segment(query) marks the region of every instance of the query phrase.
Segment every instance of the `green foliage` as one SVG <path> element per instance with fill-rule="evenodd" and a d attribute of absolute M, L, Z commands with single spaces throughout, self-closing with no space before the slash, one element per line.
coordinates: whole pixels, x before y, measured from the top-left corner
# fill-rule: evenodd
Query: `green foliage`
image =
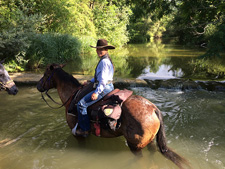
<path fill-rule="evenodd" d="M 46 64 L 54 62 L 57 63 L 63 63 L 70 60 L 79 60 L 80 48 L 81 45 L 78 39 L 73 37 L 70 35 L 63 34 L 63 35 L 59 34 L 47 33 L 45 34 L 38 34 L 34 35 L 31 39 L 31 44 L 26 54 L 26 59 L 29 60 L 28 65 L 29 68 L 36 68 L 42 65 L 46 65 Z"/>
<path fill-rule="evenodd" d="M 144 43 L 149 42 L 151 38 L 161 38 L 166 30 L 166 25 L 167 27 L 168 22 L 171 18 L 171 16 L 166 14 L 170 13 L 169 7 L 170 5 L 166 2 L 152 1 L 151 3 L 147 1 L 137 1 L 139 2 L 133 1 L 135 3 L 132 6 L 133 15 L 132 15 L 130 20 L 130 24 L 128 25 L 129 37 L 131 43 Z M 164 6 L 160 8 L 161 12 L 157 13 L 157 9 L 159 9 L 160 4 L 163 5 L 164 3 Z M 145 4 L 147 6 L 142 6 Z"/>
<path fill-rule="evenodd" d="M 115 5 L 109 5 L 111 6 L 103 5 L 104 6 L 99 5 L 99 8 L 95 7 L 94 12 L 94 23 L 97 31 L 97 37 L 99 38 L 103 38 L 107 39 L 110 43 L 116 46 L 121 46 L 126 43 L 127 43 L 129 39 L 128 38 L 127 26 L 129 22 L 129 17 L 131 13 L 129 7 L 120 7 L 120 8 Z"/>
<path fill-rule="evenodd" d="M 219 57 L 223 57 L 225 56 L 220 54 L 224 53 L 223 54 L 225 53 L 225 24 L 221 24 L 218 28 L 214 34 L 212 34 L 209 40 L 209 46 L 208 46 L 209 48 L 207 52 L 201 57 L 208 58 Z"/>
<path fill-rule="evenodd" d="M 107 39 L 110 44 L 114 45 L 118 48 L 129 42 L 132 43 L 149 42 L 152 38 L 171 37 L 178 37 L 179 43 L 194 45 L 199 45 L 210 48 L 206 55 L 210 56 L 219 56 L 219 53 L 224 53 L 224 36 L 225 8 L 225 1 L 203 0 L 169 0 L 152 0 L 150 1 L 142 0 L 63 0 L 0 0 L 0 58 L 8 57 L 8 62 L 14 65 L 14 69 L 23 70 L 29 59 L 29 67 L 33 68 L 52 61 L 64 62 L 74 58 L 71 53 L 87 53 L 93 56 L 93 50 L 88 46 L 96 44 L 97 39 L 102 38 Z M 75 44 L 74 48 L 69 44 Z M 79 43 L 75 42 L 79 39 Z"/>
<path fill-rule="evenodd" d="M 64 25 L 58 26 L 59 32 L 63 33 L 70 34 L 77 37 L 84 36 L 89 36 L 95 38 L 96 38 L 96 35 L 95 26 L 93 22 L 93 15 L 92 11 L 87 4 L 81 1 L 77 0 L 69 0 L 65 5 L 65 9 L 67 9 L 68 14 L 65 19 L 65 17 L 60 18 L 63 19 L 61 20 L 66 20 Z"/>
<path fill-rule="evenodd" d="M 179 42 L 185 44 L 190 43 L 188 44 L 195 45 L 201 45 L 207 43 L 208 40 L 210 35 L 215 33 L 216 27 L 222 23 L 224 19 L 225 13 L 224 12 L 225 2 L 223 1 L 219 2 L 211 0 L 201 1 L 203 0 L 191 0 L 189 1 L 183 1 L 178 5 L 177 6 L 177 11 L 174 15 L 174 19 L 172 23 L 172 25 L 176 25 L 175 26 L 173 30 L 174 35 L 179 36 Z"/>
<path fill-rule="evenodd" d="M 9 68 L 9 71 L 23 71 L 27 61 L 24 57 L 25 57 L 26 50 L 29 48 L 30 42 L 29 37 L 33 34 L 38 32 L 42 29 L 44 29 L 43 25 L 45 21 L 43 16 L 38 14 L 32 14 L 29 16 L 25 15 L 25 10 L 21 7 L 22 8 L 17 8 L 16 3 L 8 1 L 4 1 L 3 3 L 1 0 L 0 13 L 0 59 L 7 58 L 6 63 L 7 65 L 7 63 L 12 66 L 5 66 Z M 23 4 L 19 2 L 18 2 L 18 4 Z"/>
<path fill-rule="evenodd" d="M 128 28 L 129 32 L 129 36 L 131 44 L 132 43 L 144 43 L 148 41 L 149 41 L 150 37 L 147 32 L 148 32 L 148 31 L 150 27 L 151 21 L 148 20 L 143 18 L 139 18 L 141 19 L 136 19 L 136 22 L 131 22 L 131 23 Z"/>
<path fill-rule="evenodd" d="M 15 60 L 10 60 L 8 63 L 4 64 L 5 67 L 8 72 L 18 72 L 18 71 L 20 72 L 25 70 L 24 68 L 27 62 L 27 61 L 22 58 L 22 60 L 18 58 Z"/>
<path fill-rule="evenodd" d="M 78 37 L 80 42 L 81 42 L 81 53 L 84 54 L 86 53 L 91 54 L 96 54 L 96 53 L 90 46 L 90 45 L 95 46 L 96 46 L 97 40 L 94 38 L 90 36 L 80 36 L 82 37 Z"/>

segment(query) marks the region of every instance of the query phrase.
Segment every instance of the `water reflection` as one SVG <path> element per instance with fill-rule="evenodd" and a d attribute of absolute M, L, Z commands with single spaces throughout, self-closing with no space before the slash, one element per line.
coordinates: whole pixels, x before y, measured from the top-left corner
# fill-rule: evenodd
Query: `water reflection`
<path fill-rule="evenodd" d="M 224 75 L 225 69 L 225 61 L 219 58 L 215 58 L 212 60 L 208 60 L 200 59 L 198 58 L 206 52 L 202 49 L 191 49 L 176 45 L 164 44 L 159 41 L 155 41 L 145 44 L 138 44 L 128 45 L 122 48 L 118 48 L 114 50 L 109 51 L 111 57 L 114 63 L 116 72 L 115 75 L 120 77 L 135 78 L 145 75 L 148 79 L 148 73 L 153 73 L 155 77 L 162 73 L 161 71 L 162 67 L 169 67 L 169 71 L 175 75 L 179 77 L 185 78 L 203 80 L 216 79 L 225 79 Z M 72 62 L 67 66 L 66 70 L 72 73 L 82 74 L 87 75 L 93 75 L 95 70 L 95 66 L 98 61 L 97 54 L 90 54 L 82 55 L 82 63 L 76 61 Z M 166 76 L 167 72 L 162 76 Z"/>
<path fill-rule="evenodd" d="M 176 71 L 172 71 L 171 68 L 173 67 L 165 65 L 161 65 L 158 70 L 157 73 L 150 72 L 150 66 L 149 66 L 143 70 L 143 73 L 137 78 L 142 79 L 149 79 L 153 80 L 160 79 L 173 79 L 178 78 L 183 76 L 183 73 L 181 69 L 179 69 Z"/>

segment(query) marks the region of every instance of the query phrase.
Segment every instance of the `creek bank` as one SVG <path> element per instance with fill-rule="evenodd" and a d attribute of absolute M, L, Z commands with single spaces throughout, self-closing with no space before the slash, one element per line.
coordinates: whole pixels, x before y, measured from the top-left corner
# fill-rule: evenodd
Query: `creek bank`
<path fill-rule="evenodd" d="M 13 81 L 17 84 L 15 85 L 37 85 L 38 81 L 42 78 L 43 74 L 33 73 L 11 73 L 10 76 Z M 138 79 L 127 79 L 119 78 L 115 77 L 113 83 L 116 88 L 122 88 L 120 89 L 131 87 L 148 87 L 148 85 L 146 81 Z M 87 80 L 89 80 L 93 77 L 92 76 L 86 75 L 72 75 L 81 83 L 82 83 Z"/>
<path fill-rule="evenodd" d="M 214 91 L 218 91 L 225 92 L 225 82 L 211 81 L 196 81 L 189 79 L 179 79 L 175 78 L 177 79 L 162 79 L 158 80 L 144 79 L 148 84 L 149 87 L 153 89 L 157 89 L 164 88 L 162 89 L 180 90 L 184 91 L 189 90 L 201 90 Z"/>
<path fill-rule="evenodd" d="M 183 91 L 190 90 L 199 90 L 216 91 L 225 92 L 225 82 L 211 81 L 196 81 L 189 79 L 182 79 L 178 78 L 174 79 L 153 79 L 155 80 L 147 79 L 130 79 L 114 77 L 114 84 L 115 88 L 120 88 L 120 89 L 132 87 L 149 87 L 152 89 L 160 89 L 179 90 Z M 43 75 L 42 74 L 34 73 L 11 73 L 10 76 L 14 82 L 18 85 L 36 85 Z M 84 75 L 72 75 L 81 83 L 82 83 L 87 80 L 91 80 L 92 76 Z"/>

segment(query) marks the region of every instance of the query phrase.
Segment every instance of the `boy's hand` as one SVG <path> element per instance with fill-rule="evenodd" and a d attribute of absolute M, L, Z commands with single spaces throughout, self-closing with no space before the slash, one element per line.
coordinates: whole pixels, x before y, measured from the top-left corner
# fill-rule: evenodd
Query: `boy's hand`
<path fill-rule="evenodd" d="M 93 93 L 91 97 L 92 100 L 96 100 L 98 98 L 98 94 L 94 93 Z"/>

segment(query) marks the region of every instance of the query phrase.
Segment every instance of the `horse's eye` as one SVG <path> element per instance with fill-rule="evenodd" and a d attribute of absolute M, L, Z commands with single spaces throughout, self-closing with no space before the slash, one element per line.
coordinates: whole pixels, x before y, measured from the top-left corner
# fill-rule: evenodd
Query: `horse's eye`
<path fill-rule="evenodd" d="M 4 75 L 5 74 L 0 74 L 0 77 L 3 77 Z"/>

